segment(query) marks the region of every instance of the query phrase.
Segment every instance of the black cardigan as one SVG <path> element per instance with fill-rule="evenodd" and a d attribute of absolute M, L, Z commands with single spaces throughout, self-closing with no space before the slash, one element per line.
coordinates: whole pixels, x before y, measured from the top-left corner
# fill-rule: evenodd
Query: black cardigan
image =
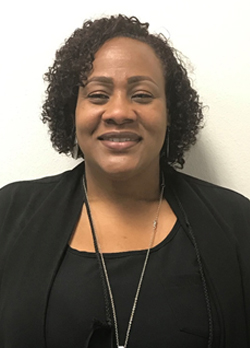
<path fill-rule="evenodd" d="M 10 184 L 0 190 L 0 348 L 46 348 L 45 329 L 45 319 L 50 289 L 65 252 L 69 240 L 79 218 L 84 200 L 82 184 L 82 176 L 84 169 L 84 162 L 72 170 L 55 176 L 32 181 Z M 250 348 L 250 201 L 236 193 L 177 172 L 167 166 L 164 170 L 166 185 L 166 198 L 184 227 L 188 218 L 198 245 L 210 294 L 215 302 L 217 308 L 221 332 L 220 348 Z"/>

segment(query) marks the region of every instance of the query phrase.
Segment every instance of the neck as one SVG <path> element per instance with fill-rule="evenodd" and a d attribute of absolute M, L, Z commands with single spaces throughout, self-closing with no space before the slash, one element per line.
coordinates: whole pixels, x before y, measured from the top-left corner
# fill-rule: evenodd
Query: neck
<path fill-rule="evenodd" d="M 155 201 L 159 200 L 160 184 L 160 171 L 159 167 L 152 170 L 151 168 L 139 173 L 128 175 L 110 175 L 106 173 L 100 173 L 96 170 L 92 170 L 86 163 L 85 168 L 85 178 L 87 185 L 88 196 L 90 201 L 109 201 L 116 204 L 120 204 L 124 202 Z"/>

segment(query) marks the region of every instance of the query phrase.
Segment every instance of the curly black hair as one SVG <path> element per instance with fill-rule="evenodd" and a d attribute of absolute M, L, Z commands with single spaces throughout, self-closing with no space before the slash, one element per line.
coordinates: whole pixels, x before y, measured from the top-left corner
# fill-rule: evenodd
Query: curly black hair
<path fill-rule="evenodd" d="M 203 107 L 198 94 L 192 87 L 184 65 L 177 52 L 162 34 L 154 35 L 148 32 L 149 24 L 140 22 L 136 17 L 127 17 L 123 15 L 118 15 L 84 22 L 82 28 L 76 29 L 72 35 L 56 53 L 54 64 L 43 77 L 49 83 L 46 92 L 46 97 L 42 111 L 42 121 L 48 124 L 53 146 L 59 153 L 72 154 L 75 142 L 75 111 L 79 86 L 83 86 L 93 66 L 95 54 L 102 45 L 108 40 L 115 37 L 129 37 L 145 43 L 151 46 L 162 63 L 165 77 L 165 89 L 168 113 L 170 121 L 170 132 L 167 132 L 169 139 L 165 140 L 160 156 L 173 166 L 183 168 L 185 162 L 184 154 L 196 141 L 197 134 L 202 126 L 203 116 Z M 81 152 L 80 156 L 84 157 Z"/>

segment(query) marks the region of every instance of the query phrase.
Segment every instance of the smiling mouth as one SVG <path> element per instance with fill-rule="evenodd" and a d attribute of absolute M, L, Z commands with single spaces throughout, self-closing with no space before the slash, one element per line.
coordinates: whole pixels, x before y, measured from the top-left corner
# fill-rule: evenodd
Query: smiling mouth
<path fill-rule="evenodd" d="M 106 133 L 98 137 L 99 140 L 115 142 L 137 142 L 141 140 L 142 138 L 138 135 L 136 133 L 126 132 L 116 133 L 118 132 L 108 132 L 110 133 Z"/>
<path fill-rule="evenodd" d="M 121 152 L 126 151 L 135 146 L 142 140 L 142 137 L 135 133 L 131 132 L 110 132 L 102 135 L 98 137 L 98 141 L 99 139 L 105 147 L 112 151 L 119 152 Z"/>
<path fill-rule="evenodd" d="M 134 139 L 128 138 L 110 138 L 106 139 L 102 139 L 105 140 L 113 142 L 126 142 L 135 141 Z"/>

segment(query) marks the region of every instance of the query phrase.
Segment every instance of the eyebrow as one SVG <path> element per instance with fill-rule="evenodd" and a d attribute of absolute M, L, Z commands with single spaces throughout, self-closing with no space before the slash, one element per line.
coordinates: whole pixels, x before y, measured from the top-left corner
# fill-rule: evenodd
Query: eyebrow
<path fill-rule="evenodd" d="M 148 76 L 133 76 L 129 78 L 128 79 L 128 83 L 131 84 L 136 83 L 142 81 L 146 81 L 144 80 L 152 82 L 155 84 L 156 84 L 154 80 Z"/>
<path fill-rule="evenodd" d="M 87 86 L 89 83 L 94 82 L 99 82 L 107 84 L 113 84 L 113 79 L 108 77 L 102 76 L 95 76 L 97 77 L 93 77 L 87 80 L 84 86 Z"/>
<path fill-rule="evenodd" d="M 100 82 L 106 84 L 113 85 L 113 79 L 109 77 L 101 76 L 95 76 L 86 81 L 85 86 L 84 84 L 85 88 L 89 83 L 94 82 Z M 128 84 L 132 84 L 143 81 L 149 81 L 155 84 L 156 84 L 154 80 L 148 76 L 131 76 L 133 77 L 129 77 L 127 81 L 128 81 Z"/>

